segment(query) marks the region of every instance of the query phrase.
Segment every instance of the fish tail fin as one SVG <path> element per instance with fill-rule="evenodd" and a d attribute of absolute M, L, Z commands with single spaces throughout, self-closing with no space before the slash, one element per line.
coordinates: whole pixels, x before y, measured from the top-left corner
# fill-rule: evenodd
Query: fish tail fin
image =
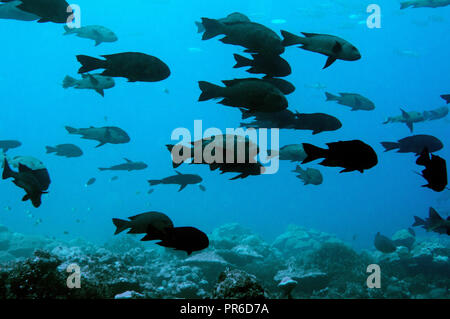
<path fill-rule="evenodd" d="M 76 33 L 76 29 L 78 28 L 71 28 L 66 25 L 64 27 L 65 33 L 62 35 L 67 35 L 71 34 Z"/>
<path fill-rule="evenodd" d="M 214 19 L 202 18 L 202 24 L 205 30 L 205 31 L 202 37 L 202 40 L 207 40 L 215 37 L 218 35 L 223 34 L 224 26 L 220 21 Z"/>
<path fill-rule="evenodd" d="M 396 142 L 381 142 L 382 146 L 385 148 L 385 152 L 392 150 L 397 149 L 399 148 L 400 144 Z"/>
<path fill-rule="evenodd" d="M 67 88 L 75 86 L 77 81 L 76 80 L 76 79 L 72 77 L 67 75 L 64 79 L 63 82 L 63 88 L 67 89 Z"/>
<path fill-rule="evenodd" d="M 124 220 L 115 218 L 112 219 L 114 225 L 116 226 L 116 230 L 114 234 L 115 235 L 116 235 L 122 232 L 126 229 L 129 228 L 129 221 Z"/>
<path fill-rule="evenodd" d="M 13 177 L 14 177 L 14 173 L 11 169 L 6 158 L 4 160 L 4 168 L 2 176 L 2 179 L 7 179 Z"/>
<path fill-rule="evenodd" d="M 419 226 L 426 225 L 426 223 L 422 218 L 415 216 L 414 215 L 414 220 L 415 220 L 412 226 L 414 227 Z"/>
<path fill-rule="evenodd" d="M 53 153 L 57 151 L 58 150 L 54 147 L 48 146 L 46 146 L 46 154 Z"/>
<path fill-rule="evenodd" d="M 332 94 L 328 92 L 325 92 L 326 97 L 326 101 L 336 101 L 338 100 L 338 96 Z"/>
<path fill-rule="evenodd" d="M 148 180 L 148 181 L 151 187 L 152 186 L 153 186 L 161 184 L 163 182 L 160 180 Z"/>
<path fill-rule="evenodd" d="M 69 134 L 76 134 L 78 130 L 75 128 L 68 126 L 65 127 L 65 128 Z"/>
<path fill-rule="evenodd" d="M 219 97 L 220 97 L 221 93 L 222 87 L 219 86 L 205 81 L 199 81 L 199 88 L 200 88 L 202 92 L 199 98 L 199 101 L 205 101 Z"/>
<path fill-rule="evenodd" d="M 282 45 L 286 47 L 287 46 L 289 46 L 299 44 L 305 44 L 305 42 L 303 39 L 303 38 L 289 32 L 282 30 L 281 29 L 281 33 L 283 37 Z"/>
<path fill-rule="evenodd" d="M 205 27 L 203 26 L 202 22 L 195 21 L 195 26 L 196 24 L 198 31 L 197 29 L 197 33 L 201 33 L 205 31 Z"/>
<path fill-rule="evenodd" d="M 386 124 L 391 123 L 392 119 L 391 117 L 387 117 L 383 122 L 382 124 Z"/>
<path fill-rule="evenodd" d="M 237 68 L 249 66 L 252 66 L 252 60 L 238 54 L 234 54 L 234 57 L 237 63 L 236 64 L 233 68 Z"/>
<path fill-rule="evenodd" d="M 79 55 L 78 54 L 77 59 L 82 65 L 83 66 L 79 69 L 78 73 L 84 73 L 92 71 L 98 69 L 105 68 L 105 61 L 103 60 L 84 55 Z"/>
<path fill-rule="evenodd" d="M 328 152 L 326 149 L 323 149 L 307 143 L 303 143 L 303 147 L 305 152 L 308 156 L 303 160 L 302 164 L 304 164 L 313 161 L 317 159 L 326 157 Z"/>

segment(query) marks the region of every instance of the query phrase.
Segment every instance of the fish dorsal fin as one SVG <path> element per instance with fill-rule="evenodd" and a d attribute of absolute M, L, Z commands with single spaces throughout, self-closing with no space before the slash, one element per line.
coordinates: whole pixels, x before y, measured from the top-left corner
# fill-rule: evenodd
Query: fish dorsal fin
<path fill-rule="evenodd" d="M 336 41 L 335 45 L 334 45 L 332 50 L 334 53 L 338 53 L 342 51 L 342 44 L 337 41 Z"/>
<path fill-rule="evenodd" d="M 407 119 L 410 119 L 410 115 L 405 111 L 402 109 L 400 109 L 402 113 L 402 115 L 405 119 L 409 120 Z"/>
<path fill-rule="evenodd" d="M 430 207 L 429 212 L 429 218 L 432 220 L 443 220 L 441 216 L 438 214 L 434 208 Z"/>
<path fill-rule="evenodd" d="M 19 167 L 19 172 L 31 172 L 32 170 L 31 168 L 27 167 L 27 166 L 20 163 L 19 164 L 18 169 Z"/>
<path fill-rule="evenodd" d="M 177 174 L 178 175 L 184 175 L 178 171 L 175 170 L 175 171 Z"/>
<path fill-rule="evenodd" d="M 86 79 L 89 75 L 90 74 L 81 74 L 82 78 L 82 79 Z"/>
<path fill-rule="evenodd" d="M 135 220 L 144 214 L 139 214 L 134 216 L 128 217 L 129 220 Z"/>
<path fill-rule="evenodd" d="M 226 87 L 230 87 L 235 85 L 243 81 L 244 80 L 239 79 L 235 79 L 233 80 L 223 80 L 222 82 Z"/>
<path fill-rule="evenodd" d="M 122 158 L 128 163 L 132 163 L 132 161 L 126 158 Z"/>
<path fill-rule="evenodd" d="M 302 32 L 302 33 L 304 36 L 309 38 L 310 37 L 314 37 L 319 35 L 321 34 L 313 33 Z"/>

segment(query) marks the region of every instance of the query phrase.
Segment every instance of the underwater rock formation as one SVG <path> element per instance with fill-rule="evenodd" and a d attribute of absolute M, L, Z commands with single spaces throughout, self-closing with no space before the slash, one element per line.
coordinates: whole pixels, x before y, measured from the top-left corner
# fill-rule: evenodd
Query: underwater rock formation
<path fill-rule="evenodd" d="M 218 299 L 262 299 L 266 298 L 265 294 L 264 289 L 258 282 L 255 276 L 249 274 L 243 271 L 236 269 L 232 270 L 228 268 L 220 276 L 218 282 L 213 292 L 213 298 Z"/>
<path fill-rule="evenodd" d="M 393 253 L 385 254 L 373 249 L 358 252 L 332 235 L 296 226 L 289 226 L 286 232 L 277 237 L 272 244 L 265 241 L 259 236 L 237 224 L 227 224 L 213 230 L 210 248 L 190 255 L 154 245 L 146 245 L 139 241 L 139 237 L 128 236 L 114 237 L 103 245 L 98 245 L 79 239 L 65 241 L 36 236 L 29 236 L 12 232 L 0 225 L 0 298 L 122 298 L 126 299 L 147 298 L 260 298 L 264 297 L 283 298 L 448 298 L 450 283 L 450 239 L 434 236 L 412 240 L 403 230 L 393 236 L 402 243 Z M 368 289 L 366 267 L 373 263 L 381 265 L 383 276 L 381 289 Z M 70 289 L 66 288 L 67 267 L 74 263 L 80 266 L 81 276 L 81 289 Z M 31 250 L 31 256 L 13 256 L 11 249 L 19 249 L 19 244 Z"/>

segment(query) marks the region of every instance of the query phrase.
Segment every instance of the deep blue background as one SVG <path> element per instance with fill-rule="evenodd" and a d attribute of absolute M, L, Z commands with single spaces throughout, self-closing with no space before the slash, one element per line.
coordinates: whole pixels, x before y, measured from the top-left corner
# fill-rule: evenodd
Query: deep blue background
<path fill-rule="evenodd" d="M 412 154 L 383 153 L 380 141 L 393 141 L 411 135 L 405 124 L 381 125 L 386 116 L 399 114 L 401 107 L 407 110 L 428 110 L 444 105 L 439 95 L 449 92 L 449 8 L 399 10 L 399 3 L 390 0 L 378 1 L 382 11 L 382 29 L 368 29 L 365 24 L 367 1 L 276 1 L 272 0 L 186 1 L 97 1 L 79 0 L 83 25 L 100 24 L 112 29 L 119 36 L 119 41 L 94 47 L 94 41 L 63 35 L 63 25 L 0 20 L 1 62 L 0 74 L 1 112 L 0 139 L 18 139 L 24 143 L 21 148 L 10 151 L 9 155 L 32 155 L 43 160 L 53 177 L 49 195 L 44 195 L 42 207 L 34 209 L 29 202 L 21 203 L 23 192 L 9 181 L 0 182 L 0 222 L 15 231 L 62 237 L 65 230 L 68 236 L 103 242 L 113 235 L 112 217 L 126 217 L 150 210 L 162 211 L 170 216 L 178 226 L 195 226 L 207 232 L 224 223 L 239 222 L 269 239 L 274 238 L 292 223 L 333 233 L 348 241 L 357 233 L 357 246 L 369 246 L 377 230 L 388 235 L 411 224 L 413 215 L 426 215 L 429 207 L 442 195 L 420 187 L 425 181 L 413 172 L 419 169 Z M 355 62 L 338 61 L 328 69 L 321 70 L 327 57 L 293 47 L 287 48 L 283 57 L 290 62 L 294 72 L 287 79 L 296 85 L 297 91 L 288 97 L 290 109 L 305 112 L 325 112 L 337 117 L 344 123 L 341 130 L 312 136 L 309 131 L 281 131 L 280 145 L 306 142 L 321 145 L 328 142 L 358 138 L 372 145 L 379 155 L 379 166 L 364 173 L 339 174 L 339 169 L 322 167 L 313 162 L 309 167 L 319 168 L 324 176 L 323 186 L 305 186 L 291 172 L 296 164 L 283 162 L 278 174 L 229 182 L 230 174 L 220 175 L 203 166 L 180 166 L 181 172 L 202 174 L 207 192 L 201 192 L 197 186 L 190 186 L 179 194 L 176 186 L 160 186 L 149 196 L 147 179 L 157 179 L 174 174 L 165 144 L 169 143 L 172 130 L 178 127 L 193 129 L 194 119 L 202 119 L 204 127 L 233 128 L 240 123 L 240 110 L 217 105 L 214 101 L 198 103 L 199 91 L 197 81 L 204 80 L 219 84 L 220 80 L 250 76 L 242 69 L 231 69 L 235 62 L 231 53 L 242 53 L 242 48 L 222 44 L 218 38 L 203 42 L 193 23 L 203 17 L 219 18 L 236 11 L 244 12 L 253 20 L 279 31 L 329 33 L 345 38 L 359 48 L 363 58 Z M 159 83 L 127 83 L 125 79 L 117 79 L 115 88 L 107 91 L 104 99 L 93 91 L 65 89 L 60 86 L 65 75 L 76 75 L 79 65 L 75 58 L 78 53 L 96 56 L 127 51 L 139 51 L 159 57 L 171 67 L 171 78 Z M 131 143 L 94 148 L 96 143 L 66 133 L 64 125 L 79 127 L 113 125 L 125 129 L 131 137 Z M 349 108 L 325 101 L 324 91 L 305 87 L 318 82 L 325 85 L 330 93 L 357 92 L 375 101 L 376 109 L 371 112 L 350 112 Z M 86 154 L 81 158 L 67 159 L 45 154 L 45 146 L 75 142 Z M 149 163 L 149 169 L 138 172 L 99 172 L 97 168 L 121 163 L 124 157 Z M 448 119 L 416 125 L 415 133 L 432 134 L 447 143 L 449 135 Z M 97 177 L 97 182 L 88 188 L 83 186 L 90 177 Z M 438 155 L 450 159 L 447 145 Z M 405 50 L 415 52 L 416 57 L 398 54 Z M 285 19 L 285 24 L 272 24 L 273 19 Z M 119 175 L 119 181 L 109 182 L 113 175 Z M 44 221 L 38 226 L 33 225 L 38 217 Z M 27 217 L 30 210 L 34 218 Z"/>

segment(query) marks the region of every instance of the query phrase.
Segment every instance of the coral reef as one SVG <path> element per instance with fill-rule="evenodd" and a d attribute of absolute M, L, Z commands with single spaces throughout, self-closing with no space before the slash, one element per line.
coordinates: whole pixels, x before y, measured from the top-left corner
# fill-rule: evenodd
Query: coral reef
<path fill-rule="evenodd" d="M 236 269 L 232 270 L 228 268 L 220 275 L 218 283 L 214 289 L 213 293 L 213 297 L 217 299 L 264 299 L 266 296 L 263 288 L 257 281 L 255 276 L 249 274 L 241 270 Z"/>
<path fill-rule="evenodd" d="M 66 241 L 15 233 L 0 225 L 0 298 L 106 298 L 127 299 L 150 298 L 322 298 L 449 298 L 450 276 L 450 241 L 443 237 L 416 238 L 406 230 L 399 231 L 392 237 L 398 247 L 394 253 L 386 254 L 373 250 L 365 250 L 358 252 L 332 235 L 292 225 L 271 244 L 249 230 L 237 224 L 228 224 L 215 229 L 210 236 L 210 247 L 189 256 L 185 253 L 141 242 L 133 235 L 115 236 L 103 245 L 96 245 L 81 239 Z M 366 284 L 368 274 L 366 270 L 369 264 L 378 264 L 382 272 L 381 289 L 369 289 Z M 66 269 L 73 264 L 79 265 L 81 288 L 67 288 L 67 280 L 70 274 Z"/>

